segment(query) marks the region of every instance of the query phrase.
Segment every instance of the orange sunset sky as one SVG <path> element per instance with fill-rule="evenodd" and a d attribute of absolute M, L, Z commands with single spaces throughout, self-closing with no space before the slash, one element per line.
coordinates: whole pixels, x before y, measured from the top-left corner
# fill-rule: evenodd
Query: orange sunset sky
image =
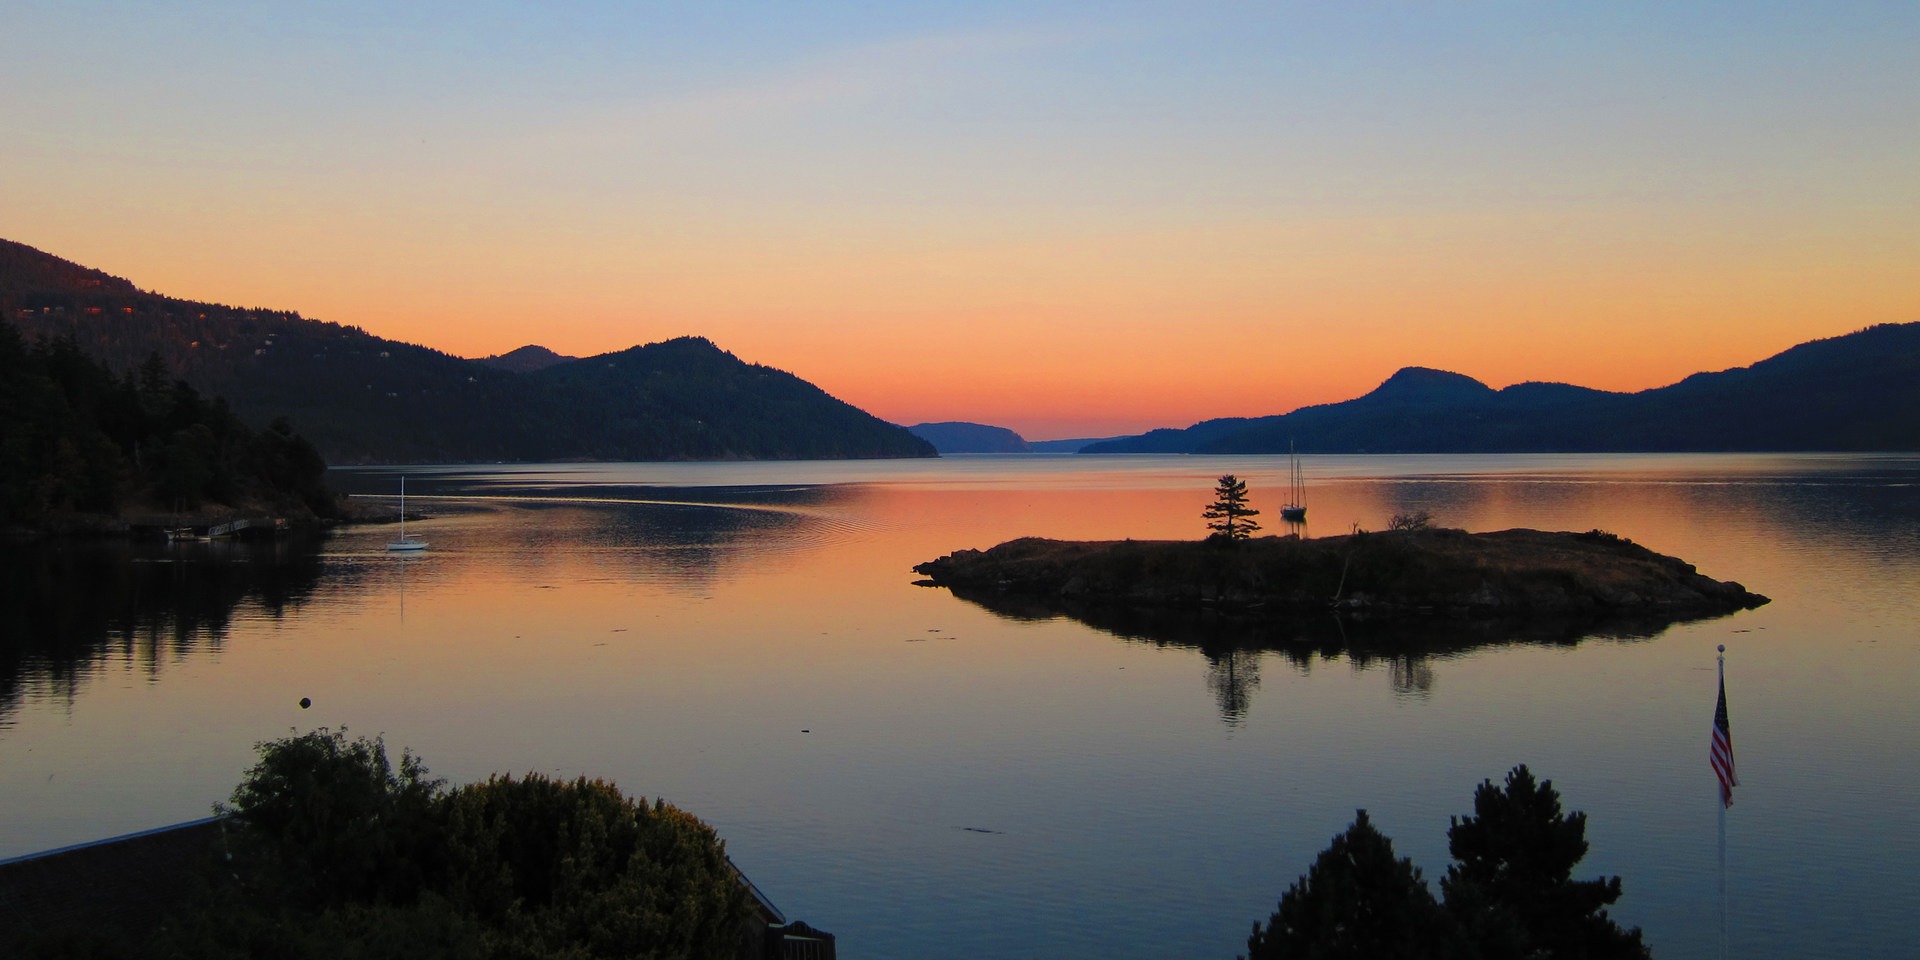
<path fill-rule="evenodd" d="M 9 54 L 0 61 L 0 234 L 173 296 L 284 309 L 471 357 L 536 343 L 578 356 L 694 333 L 898 423 L 960 419 L 1008 425 L 1035 439 L 1118 434 L 1351 398 L 1408 364 L 1459 371 L 1497 386 L 1534 378 L 1631 391 L 1758 360 L 1801 341 L 1920 316 L 1920 7 L 1911 3 L 1023 4 L 292 4 L 30 2 L 6 14 Z"/>

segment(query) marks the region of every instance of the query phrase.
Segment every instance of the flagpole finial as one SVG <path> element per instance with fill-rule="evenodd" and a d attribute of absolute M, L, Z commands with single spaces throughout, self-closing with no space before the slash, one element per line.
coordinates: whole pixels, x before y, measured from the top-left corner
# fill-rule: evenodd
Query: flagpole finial
<path fill-rule="evenodd" d="M 1724 644 L 1720 644 L 1718 647 L 1718 652 L 1724 653 L 1726 648 Z"/>

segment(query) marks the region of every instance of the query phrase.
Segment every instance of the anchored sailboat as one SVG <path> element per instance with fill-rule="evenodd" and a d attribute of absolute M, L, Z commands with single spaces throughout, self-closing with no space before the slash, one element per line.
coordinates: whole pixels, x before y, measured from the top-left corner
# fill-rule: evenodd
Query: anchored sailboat
<path fill-rule="evenodd" d="M 410 539 L 405 532 L 405 482 L 403 474 L 400 481 L 400 530 L 398 539 L 387 544 L 387 550 L 397 552 L 412 552 L 423 551 L 428 548 L 428 544 L 425 540 Z"/>
<path fill-rule="evenodd" d="M 1304 476 L 1291 440 L 1289 446 L 1290 458 L 1290 471 L 1289 500 L 1280 511 L 1283 521 L 1291 523 L 1304 523 L 1306 518 L 1306 507 L 1304 503 Z"/>

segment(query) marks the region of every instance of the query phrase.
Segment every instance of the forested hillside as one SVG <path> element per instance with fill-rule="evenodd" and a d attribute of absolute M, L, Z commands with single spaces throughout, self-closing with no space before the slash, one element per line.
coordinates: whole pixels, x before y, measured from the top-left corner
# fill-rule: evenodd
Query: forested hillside
<path fill-rule="evenodd" d="M 474 361 L 374 336 L 356 327 L 304 319 L 298 313 L 179 300 L 140 290 L 125 280 L 76 265 L 17 243 L 0 241 L 0 310 L 32 341 L 63 337 L 119 374 L 156 355 L 196 390 L 226 397 L 235 415 L 254 424 L 285 415 L 334 463 L 515 461 L 520 460 L 776 459 L 933 456 L 932 445 L 835 398 L 789 373 L 741 361 L 701 338 L 686 338 L 575 361 L 551 355 L 529 364 Z"/>
<path fill-rule="evenodd" d="M 65 516 L 118 514 L 130 511 L 190 512 L 211 504 L 309 516 L 331 512 L 334 500 L 323 484 L 326 465 L 316 450 L 281 417 L 257 432 L 238 419 L 222 399 L 206 400 L 191 385 L 176 379 L 157 357 L 118 377 L 67 339 L 47 340 L 29 349 L 11 325 L 0 321 L 0 492 L 0 526 L 41 525 Z"/>

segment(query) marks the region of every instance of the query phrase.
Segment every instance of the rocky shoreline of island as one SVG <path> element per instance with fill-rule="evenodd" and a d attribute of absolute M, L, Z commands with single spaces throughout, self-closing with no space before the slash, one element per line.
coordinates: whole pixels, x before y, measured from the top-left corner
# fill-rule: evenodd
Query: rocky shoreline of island
<path fill-rule="evenodd" d="M 1331 611 L 1380 618 L 1560 616 L 1609 612 L 1656 612 L 1676 620 L 1721 615 L 1760 606 L 1770 601 L 1735 582 L 1707 578 L 1688 563 L 1604 531 L 1554 532 L 1520 529 L 1481 533 L 1436 529 L 1355 534 L 1323 538 L 1267 537 L 1241 541 L 1065 541 L 1023 537 L 985 550 L 961 550 L 915 566 L 923 585 L 952 588 L 956 593 L 1022 596 L 1122 607 L 1223 611 L 1243 617 L 1284 617 Z"/>

